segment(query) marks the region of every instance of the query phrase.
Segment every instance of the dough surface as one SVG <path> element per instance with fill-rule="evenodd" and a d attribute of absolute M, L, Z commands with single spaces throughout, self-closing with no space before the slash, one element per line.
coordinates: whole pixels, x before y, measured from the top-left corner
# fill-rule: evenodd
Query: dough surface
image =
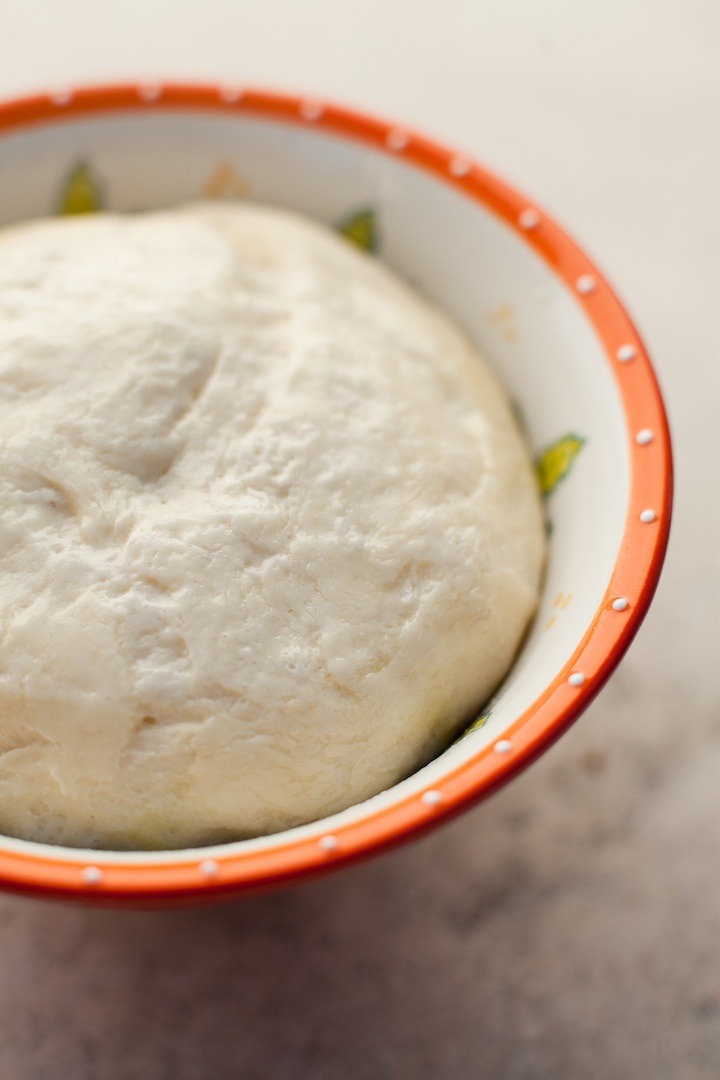
<path fill-rule="evenodd" d="M 0 832 L 74 847 L 175 848 L 268 833 L 332 813 L 390 786 L 436 754 L 491 693 L 508 668 L 536 605 L 545 539 L 532 467 L 501 390 L 475 350 L 449 321 L 381 264 L 320 226 L 288 213 L 254 206 L 203 204 L 134 217 L 100 215 L 32 223 L 0 232 Z"/>

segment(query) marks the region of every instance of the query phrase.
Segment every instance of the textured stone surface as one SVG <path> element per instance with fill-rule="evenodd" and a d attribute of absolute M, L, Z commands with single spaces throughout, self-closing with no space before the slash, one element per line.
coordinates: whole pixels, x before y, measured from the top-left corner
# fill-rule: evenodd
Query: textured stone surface
<path fill-rule="evenodd" d="M 720 1059 L 720 684 L 716 632 L 720 563 L 717 554 L 718 514 L 712 502 L 720 453 L 717 295 L 720 284 L 720 151 L 718 147 L 720 10 L 713 0 L 680 4 L 611 0 L 600 6 L 560 0 L 479 8 L 472 0 L 420 5 L 412 0 L 256 4 L 209 0 L 202 7 L 132 0 L 113 9 L 67 0 L 61 8 L 32 0 L 20 7 L 0 0 L 3 46 L 0 92 L 130 74 L 238 78 L 325 93 L 414 122 L 464 146 L 521 183 L 583 240 L 627 297 L 652 350 L 669 401 L 680 475 L 675 524 L 667 568 L 654 608 L 623 667 L 578 725 L 539 764 L 491 801 L 416 846 L 302 889 L 215 910 L 168 913 L 113 913 L 64 908 L 7 897 L 0 900 L 0 1075 L 15 1080 L 207 1080 L 414 1080 L 432 1076 L 449 1080 L 647 1080 L 716 1080 Z M 323 42 L 312 34 L 322 18 Z"/>

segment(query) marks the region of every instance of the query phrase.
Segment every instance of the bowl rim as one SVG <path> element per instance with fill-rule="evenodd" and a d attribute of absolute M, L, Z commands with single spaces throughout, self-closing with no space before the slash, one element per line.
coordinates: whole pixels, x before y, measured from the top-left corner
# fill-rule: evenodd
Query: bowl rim
<path fill-rule="evenodd" d="M 625 653 L 647 612 L 659 579 L 669 536 L 673 485 L 670 434 L 660 392 L 647 352 L 633 323 L 601 271 L 549 215 L 471 157 L 404 126 L 333 104 L 322 98 L 295 95 L 240 85 L 176 82 L 132 83 L 66 88 L 0 102 L 0 136 L 38 125 L 100 115 L 155 110 L 208 113 L 221 116 L 246 115 L 317 129 L 329 135 L 367 144 L 437 178 L 493 213 L 541 257 L 572 294 L 599 337 L 616 382 L 626 419 L 630 469 L 630 488 L 625 527 L 608 588 L 574 654 L 530 707 L 494 742 L 432 783 L 432 787 L 322 834 L 300 837 L 266 850 L 203 853 L 179 851 L 173 861 L 113 861 L 112 852 L 98 852 L 97 865 L 88 853 L 32 843 L 24 851 L 0 845 L 0 888 L 39 896 L 121 904 L 192 903 L 222 899 L 297 881 L 352 863 L 428 831 L 491 794 L 532 762 L 569 727 L 604 684 Z"/>

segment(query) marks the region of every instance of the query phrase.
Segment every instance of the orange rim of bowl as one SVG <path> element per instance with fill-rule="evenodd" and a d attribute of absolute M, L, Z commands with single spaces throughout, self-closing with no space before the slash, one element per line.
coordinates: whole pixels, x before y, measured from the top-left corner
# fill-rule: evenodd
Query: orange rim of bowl
<path fill-rule="evenodd" d="M 98 864 L 89 864 L 90 853 L 59 854 L 0 849 L 0 884 L 12 890 L 49 896 L 116 902 L 192 902 L 273 887 L 345 865 L 424 832 L 490 794 L 528 765 L 564 732 L 604 684 L 630 644 L 650 604 L 660 573 L 669 535 L 672 495 L 672 464 L 670 438 L 661 396 L 645 348 L 631 320 L 601 272 L 553 220 L 525 197 L 470 158 L 406 128 L 320 100 L 231 85 L 155 84 L 119 85 L 66 89 L 0 104 L 0 133 L 94 115 L 153 110 L 206 112 L 218 115 L 251 115 L 288 124 L 313 127 L 333 136 L 363 143 L 434 176 L 492 212 L 539 254 L 569 289 L 600 338 L 618 386 L 626 418 L 631 470 L 628 512 L 617 560 L 603 599 L 576 650 L 545 690 L 499 739 L 433 783 L 431 791 L 419 792 L 324 834 L 293 839 L 268 849 L 225 853 L 216 847 L 206 856 L 181 852 L 171 861 L 114 862 L 111 853 L 98 853 Z M 616 597 L 628 600 L 622 611 L 612 605 Z"/>

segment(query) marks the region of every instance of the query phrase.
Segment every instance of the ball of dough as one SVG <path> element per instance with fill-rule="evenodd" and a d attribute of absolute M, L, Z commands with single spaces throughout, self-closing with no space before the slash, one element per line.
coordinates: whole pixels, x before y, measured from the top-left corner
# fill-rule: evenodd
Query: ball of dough
<path fill-rule="evenodd" d="M 292 214 L 255 206 L 199 205 L 138 216 L 99 215 L 21 225 L 0 233 L 0 831 L 18 837 L 69 845 L 114 848 L 176 848 L 270 833 L 330 814 L 386 788 L 434 757 L 490 694 L 511 663 L 536 603 L 545 540 L 531 463 L 499 386 L 475 350 L 450 321 L 383 266 L 326 229 Z"/>

